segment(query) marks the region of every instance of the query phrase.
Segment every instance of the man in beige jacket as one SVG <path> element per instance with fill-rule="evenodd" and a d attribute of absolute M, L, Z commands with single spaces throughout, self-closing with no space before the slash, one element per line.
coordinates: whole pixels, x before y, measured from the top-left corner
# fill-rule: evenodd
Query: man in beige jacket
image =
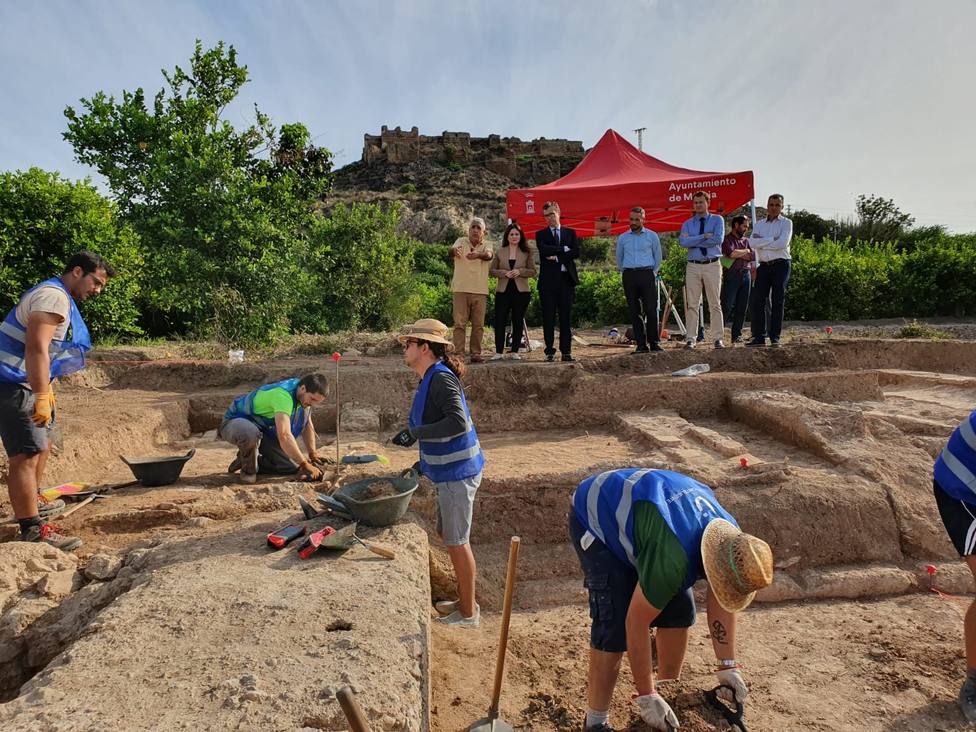
<path fill-rule="evenodd" d="M 454 273 L 452 282 L 453 302 L 453 343 L 456 354 L 463 358 L 467 324 L 471 322 L 470 350 L 470 362 L 483 363 L 481 352 L 488 293 L 490 264 L 494 253 L 492 247 L 485 243 L 486 225 L 482 218 L 474 217 L 470 222 L 467 237 L 458 238 L 450 251 L 454 261 Z"/>

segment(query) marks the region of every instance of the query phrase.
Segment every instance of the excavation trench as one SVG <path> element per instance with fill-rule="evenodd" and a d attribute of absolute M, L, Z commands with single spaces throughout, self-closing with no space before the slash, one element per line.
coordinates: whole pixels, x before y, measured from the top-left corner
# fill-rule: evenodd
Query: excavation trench
<path fill-rule="evenodd" d="M 130 488 L 81 510 L 65 526 L 86 541 L 76 560 L 25 555 L 9 581 L 0 628 L 11 634 L 5 657 L 0 722 L 16 730 L 58 714 L 105 726 L 180 725 L 345 729 L 334 691 L 348 682 L 356 686 L 376 729 L 460 729 L 487 709 L 509 537 L 522 538 L 503 717 L 527 729 L 577 729 L 584 709 L 588 611 L 577 560 L 565 534 L 570 498 L 578 480 L 598 470 L 632 466 L 668 467 L 707 482 L 744 528 L 769 540 L 777 560 L 777 579 L 743 620 L 743 654 L 755 664 L 755 718 L 759 729 L 885 729 L 859 726 L 851 709 L 869 703 L 846 688 L 850 708 L 819 712 L 824 722 L 810 721 L 815 704 L 801 693 L 784 702 L 789 690 L 774 678 L 782 661 L 811 648 L 808 607 L 833 625 L 816 629 L 829 652 L 821 674 L 842 661 L 857 670 L 862 696 L 884 695 L 896 715 L 911 707 L 904 680 L 874 676 L 873 657 L 906 658 L 894 639 L 928 633 L 932 656 L 921 662 L 933 683 L 954 673 L 953 638 L 908 622 L 920 612 L 956 627 L 954 606 L 929 594 L 925 564 L 938 565 L 940 590 L 970 591 L 931 505 L 929 477 L 933 453 L 974 401 L 976 381 L 933 348 L 926 357 L 954 374 L 899 371 L 901 347 L 882 346 L 885 371 L 861 368 L 882 359 L 868 349 L 796 348 L 756 355 L 716 354 L 715 373 L 684 381 L 665 374 L 686 364 L 683 353 L 652 369 L 620 357 L 570 367 L 505 364 L 492 370 L 472 369 L 465 384 L 489 463 L 476 501 L 472 546 L 479 565 L 478 594 L 486 619 L 474 633 L 434 626 L 430 602 L 454 596 L 451 564 L 433 532 L 434 499 L 424 481 L 405 521 L 393 529 L 367 531 L 371 540 L 395 546 L 399 559 L 388 565 L 366 554 L 301 563 L 288 554 L 269 555 L 262 545 L 265 533 L 296 518 L 297 496 L 311 494 L 310 486 L 279 478 L 244 487 L 223 471 L 234 450 L 212 438 L 228 399 L 259 383 L 321 366 L 321 361 L 247 366 L 106 366 L 59 393 L 66 428 L 65 451 L 49 463 L 52 481 L 122 482 L 130 477 L 116 455 L 198 450 L 178 485 L 158 489 Z M 343 452 L 385 453 L 391 464 L 350 467 L 359 476 L 408 467 L 416 455 L 384 444 L 386 435 L 406 418 L 414 381 L 396 362 L 362 362 L 343 374 Z M 714 730 L 718 721 L 699 696 L 711 684 L 707 640 L 704 629 L 693 630 L 685 676 L 667 691 L 682 714 L 682 729 Z M 624 667 L 613 719 L 633 721 Z M 335 412 L 325 408 L 315 417 L 324 442 L 335 425 Z M 119 560 L 113 573 L 87 572 L 96 555 Z M 938 695 L 936 688 L 913 682 L 915 693 Z M 875 635 L 877 617 L 886 617 L 888 634 Z M 817 679 L 796 671 L 796 685 Z"/>

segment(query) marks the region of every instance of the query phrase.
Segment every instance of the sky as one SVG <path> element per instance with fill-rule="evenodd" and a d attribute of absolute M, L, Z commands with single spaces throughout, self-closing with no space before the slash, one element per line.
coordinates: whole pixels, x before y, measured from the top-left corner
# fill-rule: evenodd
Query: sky
<path fill-rule="evenodd" d="M 661 0 L 204 0 L 0 0 L 0 171 L 41 167 L 74 179 L 98 174 L 77 162 L 62 135 L 66 128 L 64 109 L 101 90 L 117 96 L 142 86 L 149 96 L 164 85 L 160 70 L 187 65 L 197 38 L 209 47 L 221 41 L 234 46 L 251 79 L 227 114 L 235 127 L 253 123 L 255 104 L 277 124 L 301 121 L 342 166 L 361 157 L 364 133 L 377 134 L 383 124 L 433 135 L 448 131 L 581 140 L 588 149 L 611 127 L 636 144 L 635 128 L 644 127 L 643 150 L 674 165 L 707 171 L 754 170 L 758 200 L 779 191 L 790 205 L 828 216 L 852 217 L 858 193 L 889 197 L 919 225 L 943 225 L 955 232 L 976 231 L 976 85 L 975 0 L 699 0 L 695 3 Z"/>

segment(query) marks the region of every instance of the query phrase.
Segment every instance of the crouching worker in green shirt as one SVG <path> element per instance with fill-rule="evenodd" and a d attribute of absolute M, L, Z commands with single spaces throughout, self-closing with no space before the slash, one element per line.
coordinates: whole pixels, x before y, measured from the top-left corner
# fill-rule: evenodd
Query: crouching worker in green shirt
<path fill-rule="evenodd" d="M 736 655 L 736 614 L 751 603 L 757 590 L 772 583 L 773 557 L 767 543 L 739 530 L 734 518 L 720 505 L 710 488 L 677 472 L 631 468 L 608 471 L 583 480 L 576 489 L 569 521 L 570 535 L 582 567 L 589 596 L 591 627 L 586 732 L 613 732 L 609 722 L 610 702 L 625 650 L 633 673 L 641 718 L 654 730 L 679 729 L 679 720 L 667 702 L 656 691 L 652 672 L 650 627 L 655 627 L 659 680 L 679 678 L 696 609 L 691 587 L 701 578 L 708 582 L 706 606 L 719 683 L 732 689 L 719 692 L 743 703 L 748 692 Z"/>
<path fill-rule="evenodd" d="M 321 461 L 316 452 L 316 435 L 310 409 L 324 400 L 328 391 L 327 378 L 321 374 L 310 374 L 300 378 L 294 378 L 265 385 L 234 400 L 225 414 L 217 437 L 238 447 L 238 455 L 228 468 L 229 473 L 240 472 L 241 483 L 254 483 L 258 473 L 283 474 L 299 473 L 299 477 L 321 480 L 323 471 L 313 463 Z M 306 460 L 296 440 L 301 435 L 309 455 Z"/>

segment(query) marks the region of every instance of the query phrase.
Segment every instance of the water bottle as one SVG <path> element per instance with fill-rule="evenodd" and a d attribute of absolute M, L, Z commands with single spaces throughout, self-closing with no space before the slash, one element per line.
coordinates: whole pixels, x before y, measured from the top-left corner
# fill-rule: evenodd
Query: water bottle
<path fill-rule="evenodd" d="M 710 366 L 706 363 L 698 363 L 672 373 L 672 376 L 680 377 L 685 376 L 696 376 L 700 374 L 710 372 Z"/>

